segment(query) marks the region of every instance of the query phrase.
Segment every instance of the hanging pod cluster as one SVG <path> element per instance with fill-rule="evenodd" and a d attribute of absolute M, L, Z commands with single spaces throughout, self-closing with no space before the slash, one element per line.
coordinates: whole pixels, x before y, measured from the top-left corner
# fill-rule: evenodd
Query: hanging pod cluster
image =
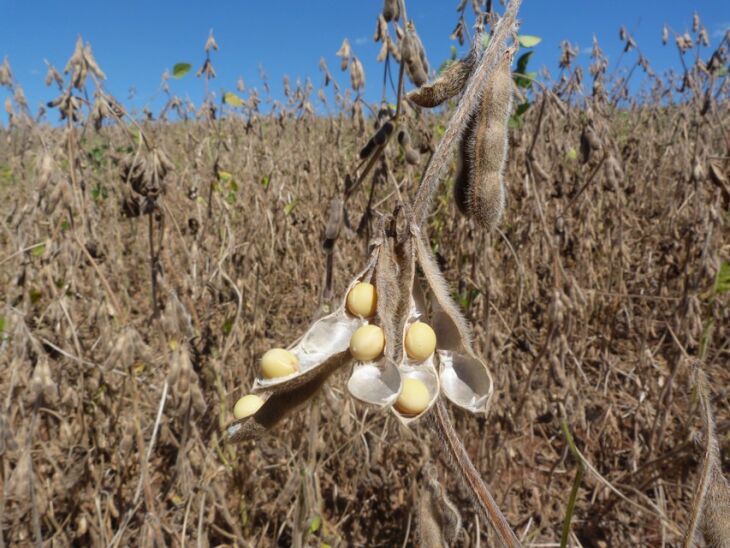
<path fill-rule="evenodd" d="M 512 50 L 508 49 L 500 59 L 491 74 L 475 111 L 471 112 L 462 134 L 459 152 L 459 166 L 454 185 L 454 197 L 459 210 L 466 215 L 475 219 L 487 229 L 493 228 L 500 220 L 504 207 L 505 197 L 503 173 L 508 151 L 508 123 L 512 105 L 513 87 L 511 70 Z M 458 95 L 464 90 L 474 70 L 477 58 L 477 40 L 465 58 L 450 63 L 435 81 L 409 93 L 407 98 L 421 107 L 433 108 Z"/>
<path fill-rule="evenodd" d="M 452 300 L 419 228 L 405 219 L 401 226 L 388 229 L 383 225 L 371 245 L 370 257 L 365 267 L 350 283 L 338 309 L 314 322 L 304 335 L 287 348 L 270 349 L 260 360 L 260 374 L 254 383 L 251 392 L 236 403 L 234 410 L 235 421 L 227 429 L 230 440 L 237 441 L 258 437 L 314 395 L 335 370 L 348 365 L 353 366 L 347 384 L 350 394 L 361 401 L 384 408 L 390 408 L 399 420 L 406 425 L 422 417 L 442 394 L 457 406 L 475 413 L 486 412 L 493 388 L 492 377 L 485 363 L 475 355 L 471 345 L 469 329 Z M 425 291 L 416 275 L 417 263 L 424 273 Z"/>

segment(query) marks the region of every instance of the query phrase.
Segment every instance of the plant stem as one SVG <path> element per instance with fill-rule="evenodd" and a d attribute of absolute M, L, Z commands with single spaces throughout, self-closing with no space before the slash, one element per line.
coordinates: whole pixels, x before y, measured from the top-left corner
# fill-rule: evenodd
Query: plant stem
<path fill-rule="evenodd" d="M 574 512 L 578 492 L 585 470 L 584 463 L 576 449 L 575 444 L 569 429 L 567 422 L 563 421 L 562 428 L 571 452 L 578 463 L 578 466 L 570 494 L 567 507 L 563 527 L 560 546 L 562 548 L 567 547 L 570 533 L 572 517 Z"/>
<path fill-rule="evenodd" d="M 451 464 L 464 485 L 477 503 L 477 507 L 481 518 L 492 525 L 503 545 L 512 548 L 522 546 L 506 519 L 500 510 L 464 448 L 453 426 L 443 401 L 439 398 L 434 407 L 433 412 L 434 422 Z"/>

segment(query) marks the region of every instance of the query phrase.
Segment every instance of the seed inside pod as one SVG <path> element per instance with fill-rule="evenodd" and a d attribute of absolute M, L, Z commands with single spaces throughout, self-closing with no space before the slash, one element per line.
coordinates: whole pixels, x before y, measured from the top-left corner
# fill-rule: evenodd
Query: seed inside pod
<path fill-rule="evenodd" d="M 428 406 L 430 398 L 429 390 L 421 379 L 406 377 L 403 381 L 401 392 L 394 406 L 401 414 L 410 416 L 419 414 L 425 410 Z"/>
<path fill-rule="evenodd" d="M 251 394 L 244 396 L 237 401 L 234 407 L 233 412 L 235 419 L 241 419 L 253 415 L 260 409 L 264 402 L 260 397 L 254 394 Z"/>
<path fill-rule="evenodd" d="M 269 379 L 291 375 L 299 370 L 299 361 L 297 357 L 287 350 L 279 348 L 275 348 L 266 352 L 261 359 L 261 371 L 264 378 Z"/>
<path fill-rule="evenodd" d="M 353 315 L 364 318 L 369 318 L 375 315 L 377 307 L 377 295 L 375 287 L 371 283 L 360 282 L 351 289 L 347 296 L 346 302 L 347 310 Z"/>
<path fill-rule="evenodd" d="M 368 324 L 362 326 L 356 330 L 351 339 L 350 344 L 350 352 L 355 359 L 361 361 L 371 361 L 381 355 L 384 349 L 385 341 L 383 330 L 379 326 Z"/>
<path fill-rule="evenodd" d="M 432 355 L 436 347 L 436 336 L 434 331 L 428 324 L 421 322 L 415 322 L 408 328 L 405 339 L 405 348 L 406 352 L 410 358 L 419 361 L 423 361 Z"/>

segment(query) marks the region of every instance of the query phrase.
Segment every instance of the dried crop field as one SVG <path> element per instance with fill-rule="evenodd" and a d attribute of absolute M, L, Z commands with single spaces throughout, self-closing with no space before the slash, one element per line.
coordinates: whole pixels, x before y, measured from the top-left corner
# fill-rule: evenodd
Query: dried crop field
<path fill-rule="evenodd" d="M 420 107 L 424 97 L 398 92 L 401 79 L 411 91 L 437 78 L 425 61 L 415 29 L 404 24 L 403 3 L 386 1 L 376 34 L 396 87 L 392 107 L 362 102 L 364 70 L 346 42 L 338 54 L 349 76 L 321 65 L 324 87 L 348 80 L 324 115 L 315 114 L 318 91 L 310 82 L 286 83 L 286 100 L 280 103 L 245 87 L 194 106 L 171 94 L 165 111 L 134 120 L 100 85 L 105 76 L 87 44 L 80 42 L 64 74 L 49 66 L 49 118 L 64 117 L 58 126 L 35 120 L 7 59 L 0 69 L 0 83 L 15 94 L 6 104 L 11 124 L 0 131 L 0 546 L 35 545 L 440 546 L 510 545 L 569 546 L 677 546 L 686 542 L 722 546 L 728 541 L 730 442 L 730 115 L 726 36 L 712 46 L 698 17 L 692 34 L 666 36 L 678 52 L 676 73 L 656 74 L 626 31 L 624 70 L 611 71 L 598 43 L 585 74 L 565 42 L 558 78 L 525 73 L 529 40 L 512 43 L 511 30 L 492 14 L 479 13 L 491 44 L 440 73 L 466 71 L 439 111 Z M 270 348 L 290 346 L 317 320 L 339 310 L 349 286 L 378 246 L 377 299 L 387 299 L 386 249 L 398 267 L 409 252 L 416 282 L 436 295 L 421 313 L 437 315 L 439 302 L 454 301 L 474 335 L 463 349 L 491 378 L 486 408 L 471 413 L 441 396 L 414 420 L 352 396 L 351 358 L 300 386 L 262 391 L 265 411 L 278 398 L 283 421 L 272 426 L 258 414 L 234 423 L 233 406 L 257 381 L 260 357 Z M 453 431 L 499 507 L 491 511 L 447 448 Z M 388 335 L 403 328 L 403 296 L 386 315 L 378 308 L 386 340 L 385 361 L 400 350 Z M 500 221 L 480 216 L 480 207 L 494 207 L 501 180 L 501 136 L 493 128 L 504 128 L 508 152 L 504 170 L 505 206 Z M 502 55 L 514 56 L 508 90 L 515 106 L 495 113 Z M 499 152 L 493 175 L 479 195 L 480 150 Z M 217 45 L 211 34 L 199 77 L 213 79 Z M 455 186 L 467 185 L 463 215 L 453 201 Z M 432 181 L 432 200 L 420 203 L 415 196 Z M 515 534 L 498 532 L 500 509 Z M 650 83 L 638 89 L 629 79 L 634 71 Z M 244 435 L 234 435 L 229 425 L 244 424 Z M 441 270 L 447 289 L 432 282 Z"/>

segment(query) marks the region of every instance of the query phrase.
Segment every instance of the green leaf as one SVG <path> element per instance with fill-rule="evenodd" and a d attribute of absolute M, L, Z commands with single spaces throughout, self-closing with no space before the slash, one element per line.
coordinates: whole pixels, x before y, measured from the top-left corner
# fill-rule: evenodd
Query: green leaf
<path fill-rule="evenodd" d="M 190 71 L 191 67 L 191 63 L 176 63 L 173 68 L 173 77 L 176 79 L 180 79 Z"/>
<path fill-rule="evenodd" d="M 97 184 L 92 190 L 91 194 L 94 200 L 99 201 L 108 198 L 108 190 L 100 184 Z"/>
<path fill-rule="evenodd" d="M 69 222 L 68 220 L 64 220 L 60 225 L 61 230 L 65 232 L 66 231 L 70 230 L 71 227 Z"/>
<path fill-rule="evenodd" d="M 535 46 L 539 44 L 542 40 L 542 38 L 532 35 L 518 35 L 518 41 L 521 46 L 526 48 L 530 48 Z"/>
<path fill-rule="evenodd" d="M 284 212 L 286 216 L 290 215 L 293 210 L 297 204 L 299 200 L 298 198 L 295 198 L 284 207 Z"/>
<path fill-rule="evenodd" d="M 321 525 L 321 518 L 319 515 L 315 515 L 312 519 L 308 532 L 309 534 L 313 534 L 317 532 L 319 529 Z"/>
<path fill-rule="evenodd" d="M 43 255 L 45 251 L 45 245 L 43 244 L 39 244 L 31 249 L 31 255 L 35 257 L 39 257 Z"/>
<path fill-rule="evenodd" d="M 513 115 L 509 117 L 508 123 L 508 127 L 511 129 L 521 129 L 523 126 L 523 121 L 522 117 Z"/>
<path fill-rule="evenodd" d="M 269 176 L 266 175 L 261 178 L 261 185 L 265 188 L 267 188 L 269 186 L 270 180 Z"/>
<path fill-rule="evenodd" d="M 725 292 L 730 291 L 730 262 L 723 262 L 721 265 L 716 278 L 714 286 L 714 291 L 717 295 Z"/>
<path fill-rule="evenodd" d="M 141 144 L 141 139 L 142 141 L 140 130 L 136 128 L 131 129 L 132 134 L 132 138 L 134 142 L 138 145 Z"/>
<path fill-rule="evenodd" d="M 529 72 L 525 74 L 515 74 L 514 79 L 517 86 L 523 88 L 529 88 L 532 86 L 533 80 L 535 80 L 537 76 L 537 72 Z"/>
<path fill-rule="evenodd" d="M 0 166 L 0 178 L 1 178 L 5 181 L 9 182 L 12 178 L 13 172 L 12 168 L 8 165 L 4 165 Z"/>
<path fill-rule="evenodd" d="M 527 71 L 528 62 L 534 51 L 528 51 L 519 57 L 516 64 L 516 68 L 515 72 L 522 74 L 525 74 Z"/>
<path fill-rule="evenodd" d="M 233 327 L 234 321 L 231 317 L 223 323 L 222 330 L 225 335 L 229 335 L 231 332 Z"/>
<path fill-rule="evenodd" d="M 223 101 L 228 105 L 234 107 L 243 107 L 245 103 L 238 95 L 232 92 L 226 92 L 223 97 Z"/>
<path fill-rule="evenodd" d="M 524 101 L 526 102 L 519 104 L 515 110 L 515 115 L 519 117 L 520 116 L 521 116 L 528 110 L 531 105 L 532 104 L 528 101 Z"/>
<path fill-rule="evenodd" d="M 2 334 L 4 332 L 6 323 L 6 319 L 4 316 L 0 316 L 0 334 Z"/>
<path fill-rule="evenodd" d="M 457 48 L 453 45 L 451 45 L 450 48 L 450 59 L 452 60 L 456 60 L 457 58 Z"/>
<path fill-rule="evenodd" d="M 573 161 L 577 159 L 577 152 L 575 148 L 571 148 L 567 151 L 566 156 L 569 160 L 573 160 Z"/>
<path fill-rule="evenodd" d="M 231 180 L 233 176 L 232 175 L 232 174 L 226 171 L 220 171 L 218 172 L 218 176 L 221 181 L 223 182 L 227 182 Z"/>

